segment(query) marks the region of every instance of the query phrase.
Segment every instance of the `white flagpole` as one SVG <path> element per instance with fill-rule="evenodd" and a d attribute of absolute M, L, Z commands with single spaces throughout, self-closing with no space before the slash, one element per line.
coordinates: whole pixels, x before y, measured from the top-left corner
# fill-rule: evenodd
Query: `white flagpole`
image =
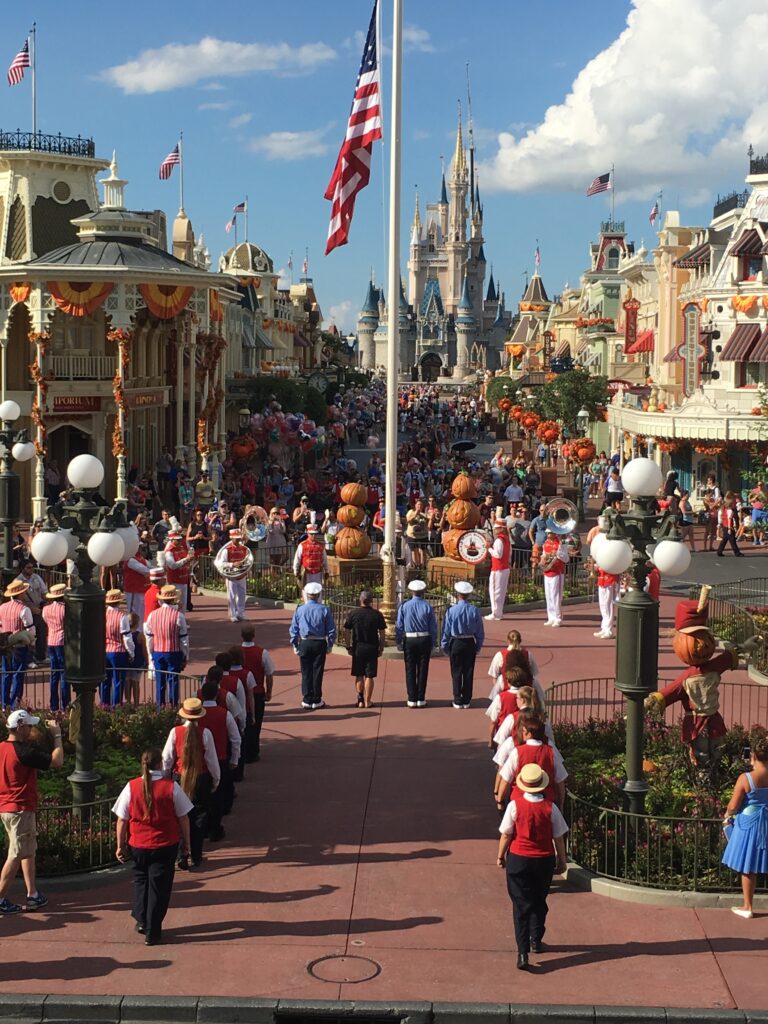
<path fill-rule="evenodd" d="M 390 178 L 388 276 L 387 396 L 386 410 L 385 485 L 385 525 L 382 555 L 384 576 L 383 613 L 387 619 L 388 631 L 393 634 L 396 614 L 396 567 L 395 562 L 397 471 L 398 388 L 399 374 L 400 214 L 401 165 L 400 156 L 401 132 L 401 76 L 403 0 L 393 0 L 392 87 L 390 143 Z M 382 48 L 382 39 L 377 44 Z"/>
<path fill-rule="evenodd" d="M 248 226 L 248 197 L 246 193 L 244 205 L 245 207 L 244 214 L 245 212 L 245 242 L 248 243 L 248 233 L 249 235 Z"/>
<path fill-rule="evenodd" d="M 183 152 L 183 130 L 179 135 L 179 140 L 178 144 L 179 152 L 179 164 L 180 198 L 180 210 L 184 210 L 184 175 Z"/>
<path fill-rule="evenodd" d="M 33 24 L 30 34 L 30 46 L 31 52 L 30 56 L 31 70 L 32 117 L 32 129 L 33 137 L 36 133 L 37 129 L 36 98 L 36 23 Z"/>

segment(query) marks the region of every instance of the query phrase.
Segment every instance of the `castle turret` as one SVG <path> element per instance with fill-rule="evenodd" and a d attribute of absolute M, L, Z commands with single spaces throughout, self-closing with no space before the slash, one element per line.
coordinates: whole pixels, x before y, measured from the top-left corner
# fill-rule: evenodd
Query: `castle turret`
<path fill-rule="evenodd" d="M 441 189 L 440 200 L 438 204 L 439 224 L 443 237 L 447 237 L 448 231 L 449 204 L 444 169 L 441 175 Z"/>
<path fill-rule="evenodd" d="M 377 290 L 372 280 L 369 283 L 365 299 L 357 322 L 358 344 L 361 368 L 367 370 L 373 370 L 376 364 L 375 357 L 375 346 L 374 337 L 379 320 L 379 315 Z"/>
<path fill-rule="evenodd" d="M 474 315 L 472 301 L 470 296 L 468 280 L 465 273 L 463 284 L 462 294 L 455 320 L 455 324 L 457 339 L 456 374 L 457 378 L 463 378 L 468 375 L 470 367 L 470 354 L 471 340 L 476 328 L 476 319 Z"/>

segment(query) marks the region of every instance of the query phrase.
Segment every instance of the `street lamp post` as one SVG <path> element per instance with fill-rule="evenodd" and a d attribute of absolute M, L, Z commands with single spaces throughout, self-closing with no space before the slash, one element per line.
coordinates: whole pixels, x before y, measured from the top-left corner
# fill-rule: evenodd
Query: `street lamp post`
<path fill-rule="evenodd" d="M 617 574 L 629 572 L 629 588 L 617 605 L 616 686 L 626 697 L 626 781 L 624 790 L 628 811 L 643 815 L 648 787 L 643 772 L 644 699 L 658 687 L 659 604 L 645 590 L 650 558 L 662 574 L 672 576 L 683 574 L 690 564 L 690 552 L 680 539 L 675 516 L 669 513 L 658 514 L 650 509 L 655 495 L 662 483 L 661 471 L 652 459 L 636 458 L 627 463 L 622 474 L 623 489 L 630 497 L 630 511 L 621 513 L 609 508 L 604 512 L 606 528 L 597 543 L 593 543 L 591 553 L 598 566 L 606 572 Z"/>
<path fill-rule="evenodd" d="M 0 420 L 3 424 L 0 428 L 0 526 L 2 526 L 4 549 L 2 571 L 3 591 L 15 576 L 13 561 L 13 529 L 20 516 L 20 480 L 12 468 L 15 461 L 24 462 L 28 461 L 35 456 L 35 445 L 29 441 L 25 430 L 14 432 L 13 423 L 20 417 L 21 409 L 14 400 L 7 400 L 0 403 Z"/>
<path fill-rule="evenodd" d="M 577 499 L 576 503 L 578 512 L 578 522 L 582 524 L 585 520 L 584 493 L 584 467 L 581 461 L 577 461 L 574 470 L 574 482 L 577 492 Z M 584 405 L 576 415 L 578 432 L 581 437 L 586 437 L 591 415 Z"/>
<path fill-rule="evenodd" d="M 104 637 L 105 633 L 105 593 L 93 579 L 95 566 L 114 566 L 138 550 L 139 537 L 136 527 L 127 523 L 122 502 L 108 510 L 93 499 L 104 478 L 104 466 L 93 455 L 83 454 L 72 460 L 67 469 L 67 476 L 73 488 L 73 498 L 50 507 L 47 526 L 33 538 L 32 554 L 40 564 L 54 566 L 69 556 L 75 563 L 77 582 L 65 596 L 65 677 L 75 691 L 80 711 L 80 720 L 76 743 L 75 770 L 68 778 L 72 786 L 74 806 L 82 810 L 95 800 L 96 785 L 100 777 L 94 769 L 94 747 L 93 720 L 96 689 L 105 679 Z"/>

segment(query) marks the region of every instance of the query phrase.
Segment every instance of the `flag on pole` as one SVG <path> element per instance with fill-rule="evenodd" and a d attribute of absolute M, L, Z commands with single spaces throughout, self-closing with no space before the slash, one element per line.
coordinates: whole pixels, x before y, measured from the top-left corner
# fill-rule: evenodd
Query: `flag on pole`
<path fill-rule="evenodd" d="M 302 264 L 302 273 L 306 276 L 308 273 L 308 259 L 306 256 Z"/>
<path fill-rule="evenodd" d="M 377 53 L 376 22 L 378 0 L 374 0 L 374 5 L 344 140 L 341 146 L 333 173 L 324 197 L 332 202 L 332 208 L 325 254 L 329 254 L 334 248 L 347 243 L 357 194 L 369 183 L 372 142 L 382 139 L 379 95 L 380 75 Z"/>
<path fill-rule="evenodd" d="M 535 265 L 537 272 L 540 267 L 541 261 L 540 250 L 538 244 L 537 244 L 535 252 Z"/>
<path fill-rule="evenodd" d="M 225 230 L 228 234 L 235 226 L 236 222 L 236 215 L 232 215 L 234 216 L 229 220 L 225 226 Z"/>
<path fill-rule="evenodd" d="M 173 150 L 168 154 L 161 164 L 159 170 L 159 179 L 166 180 L 170 178 L 174 166 L 180 165 L 180 159 L 179 144 L 177 143 Z"/>
<path fill-rule="evenodd" d="M 591 196 L 611 189 L 611 176 L 612 172 L 610 172 L 600 175 L 594 179 L 586 191 L 586 196 Z"/>
<path fill-rule="evenodd" d="M 293 262 L 292 253 L 289 257 L 287 265 L 288 269 L 292 271 L 293 269 Z"/>
<path fill-rule="evenodd" d="M 7 78 L 9 86 L 13 86 L 20 83 L 24 76 L 24 69 L 30 67 L 29 39 L 26 39 L 21 49 L 13 59 L 8 69 Z"/>
<path fill-rule="evenodd" d="M 652 227 L 653 226 L 659 214 L 659 205 L 657 200 L 650 212 L 649 217 L 649 221 Z"/>
<path fill-rule="evenodd" d="M 244 201 L 234 206 L 233 211 L 235 214 L 242 213 L 246 213 L 246 202 Z"/>

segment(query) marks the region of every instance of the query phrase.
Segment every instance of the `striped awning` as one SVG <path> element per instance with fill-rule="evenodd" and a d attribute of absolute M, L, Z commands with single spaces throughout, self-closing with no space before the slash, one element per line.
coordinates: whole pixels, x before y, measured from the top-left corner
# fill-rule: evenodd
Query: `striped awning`
<path fill-rule="evenodd" d="M 679 347 L 676 347 L 666 354 L 663 359 L 663 362 L 668 363 L 675 362 L 684 360 L 680 352 Z"/>
<path fill-rule="evenodd" d="M 729 338 L 720 355 L 720 361 L 746 362 L 760 335 L 760 325 L 753 323 L 748 324 L 738 324 Z"/>
<path fill-rule="evenodd" d="M 744 232 L 729 252 L 731 256 L 757 256 L 761 254 L 763 247 L 763 242 L 756 228 L 752 228 Z"/>
<path fill-rule="evenodd" d="M 757 363 L 768 363 L 768 328 L 766 328 L 754 346 L 749 356 L 749 361 Z"/>
<path fill-rule="evenodd" d="M 310 348 L 310 342 L 299 332 L 294 332 L 293 339 L 295 346 L 299 348 Z"/>
<path fill-rule="evenodd" d="M 699 245 L 686 253 L 678 259 L 674 261 L 674 266 L 684 269 L 694 269 L 709 264 L 711 253 L 711 246 L 708 242 Z"/>
<path fill-rule="evenodd" d="M 554 358 L 562 358 L 570 356 L 570 344 L 567 340 L 559 344 L 554 354 Z"/>
<path fill-rule="evenodd" d="M 254 334 L 256 347 L 265 350 L 276 350 L 285 351 L 285 347 L 274 343 L 258 324 L 254 324 Z"/>
<path fill-rule="evenodd" d="M 625 354 L 637 354 L 649 352 L 653 352 L 655 341 L 654 332 L 651 328 L 639 332 L 633 344 L 625 348 Z"/>

